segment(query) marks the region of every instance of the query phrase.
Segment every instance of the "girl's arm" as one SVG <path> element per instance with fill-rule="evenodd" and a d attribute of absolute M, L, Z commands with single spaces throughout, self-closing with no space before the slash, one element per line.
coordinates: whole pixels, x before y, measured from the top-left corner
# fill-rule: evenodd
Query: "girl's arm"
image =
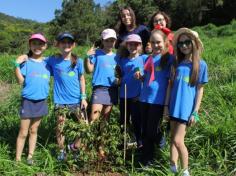
<path fill-rule="evenodd" d="M 87 108 L 87 104 L 88 106 L 86 99 L 87 98 L 86 95 L 85 86 L 86 88 L 85 83 L 85 79 L 84 75 L 81 75 L 80 78 L 80 82 L 81 96 L 81 110 L 83 108 Z"/>
<path fill-rule="evenodd" d="M 168 106 L 169 108 L 170 95 L 172 84 L 170 80 L 169 81 L 166 93 L 164 107 L 163 118 L 167 120 L 169 119 L 169 110 Z"/>
<path fill-rule="evenodd" d="M 204 89 L 203 84 L 199 84 L 197 87 L 197 92 L 196 97 L 194 111 L 192 112 L 196 112 L 197 115 L 198 113 L 202 99 L 203 95 L 203 91 Z M 191 115 L 189 123 L 190 126 L 196 122 L 194 115 Z"/>
<path fill-rule="evenodd" d="M 21 64 L 27 60 L 28 58 L 28 56 L 26 55 L 22 55 L 18 57 L 15 62 L 15 68 L 16 66 L 15 71 L 15 73 L 17 80 L 19 84 L 23 84 L 24 80 L 24 77 L 21 72 L 20 68 L 20 64 Z"/>
<path fill-rule="evenodd" d="M 91 61 L 89 57 L 87 59 L 86 57 L 85 64 L 86 70 L 88 73 L 92 73 L 94 69 L 94 65 L 95 64 L 91 63 Z M 95 53 L 96 48 L 93 46 L 88 50 L 87 55 L 88 56 L 94 55 Z"/>

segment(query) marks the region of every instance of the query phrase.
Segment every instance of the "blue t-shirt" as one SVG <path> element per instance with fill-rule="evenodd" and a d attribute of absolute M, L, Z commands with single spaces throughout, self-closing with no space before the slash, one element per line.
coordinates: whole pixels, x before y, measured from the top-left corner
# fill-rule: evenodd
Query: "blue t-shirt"
<path fill-rule="evenodd" d="M 142 56 L 138 56 L 138 57 L 130 59 L 128 58 L 122 58 L 119 60 L 119 64 L 121 68 L 122 75 L 120 89 L 120 97 L 123 98 L 125 97 L 125 85 L 126 83 L 127 93 L 127 98 L 132 98 L 136 97 L 140 95 L 141 87 L 142 84 L 140 80 L 135 79 L 134 75 L 136 70 L 134 69 L 139 68 L 140 71 L 142 75 L 143 74 L 144 64 L 144 59 Z"/>
<path fill-rule="evenodd" d="M 83 60 L 79 58 L 77 59 L 77 63 L 73 69 L 71 65 L 72 64 L 71 60 L 65 60 L 64 58 L 51 56 L 53 57 L 49 57 L 48 62 L 49 67 L 50 65 L 52 72 L 53 77 L 54 75 L 54 90 L 53 88 L 54 94 L 54 103 L 57 104 L 75 104 L 80 103 L 80 97 L 81 93 L 80 86 L 80 76 L 84 73 Z"/>
<path fill-rule="evenodd" d="M 151 72 L 147 71 L 144 72 L 145 78 L 144 77 L 143 87 L 141 91 L 140 100 L 142 102 L 148 103 L 151 104 L 156 104 L 163 105 L 165 102 L 166 92 L 168 85 L 169 77 L 170 79 L 171 66 L 173 62 L 173 56 L 169 55 L 168 60 L 166 66 L 163 68 L 160 67 L 161 56 L 160 54 L 153 57 L 154 69 L 154 74 L 155 78 L 149 85 L 150 75 L 151 77 Z"/>
<path fill-rule="evenodd" d="M 105 53 L 100 49 L 96 50 L 96 51 L 95 55 L 90 56 L 90 61 L 93 65 L 94 63 L 94 69 L 92 81 L 92 86 L 105 86 L 110 87 L 115 85 L 115 68 L 117 64 L 116 58 L 116 54 L 113 54 L 109 55 Z"/>
<path fill-rule="evenodd" d="M 170 113 L 170 116 L 181 119 L 187 121 L 188 121 L 194 109 L 197 90 L 197 85 L 193 86 L 192 87 L 189 83 L 191 75 L 192 65 L 192 63 L 180 63 L 177 68 L 176 70 L 175 77 L 173 85 L 171 92 L 169 109 Z M 199 67 L 199 71 L 198 84 L 203 84 L 208 82 L 208 78 L 207 65 L 205 61 L 201 60 L 200 63 Z"/>
<path fill-rule="evenodd" d="M 20 70 L 24 78 L 24 82 L 22 92 L 22 97 L 32 100 L 39 100 L 47 98 L 49 91 L 50 71 L 46 64 L 45 60 L 38 62 L 30 58 L 23 64 L 22 65 Z"/>

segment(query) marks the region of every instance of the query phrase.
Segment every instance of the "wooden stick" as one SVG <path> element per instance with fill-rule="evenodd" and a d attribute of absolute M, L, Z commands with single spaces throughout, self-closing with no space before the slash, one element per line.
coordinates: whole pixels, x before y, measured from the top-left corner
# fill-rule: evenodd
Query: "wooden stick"
<path fill-rule="evenodd" d="M 126 130 L 127 126 L 127 109 L 126 111 L 127 107 L 127 90 L 126 83 L 124 89 L 125 87 L 125 103 L 124 101 L 125 105 L 124 120 L 124 157 L 123 155 L 124 159 L 124 166 L 125 164 L 126 159 L 126 155 L 127 141 L 127 137 L 126 133 L 128 132 L 126 132 L 127 128 Z"/>

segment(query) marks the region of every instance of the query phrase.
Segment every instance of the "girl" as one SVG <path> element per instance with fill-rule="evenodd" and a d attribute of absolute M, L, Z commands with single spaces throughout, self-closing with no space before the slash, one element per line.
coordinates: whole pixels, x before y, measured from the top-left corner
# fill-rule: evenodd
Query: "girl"
<path fill-rule="evenodd" d="M 37 138 L 37 134 L 38 128 L 40 124 L 42 116 L 47 115 L 48 111 L 47 103 L 46 99 L 48 95 L 49 91 L 50 72 L 46 66 L 46 63 L 42 55 L 44 51 L 47 47 L 47 43 L 46 38 L 41 34 L 37 33 L 30 36 L 29 45 L 30 50 L 27 57 L 29 57 L 27 61 L 24 59 L 19 57 L 16 61 L 15 65 L 16 67 L 16 76 L 20 84 L 23 84 L 22 95 L 22 99 L 20 111 L 21 122 L 16 144 L 16 161 L 21 161 L 21 157 L 25 142 L 25 140 L 29 131 L 29 149 L 28 153 L 27 162 L 29 165 L 33 165 L 33 155 L 35 150 Z"/>
<path fill-rule="evenodd" d="M 138 100 L 140 95 L 141 87 L 141 83 L 139 80 L 135 79 L 135 74 L 139 73 L 142 74 L 144 65 L 144 60 L 142 56 L 140 56 L 140 54 L 142 50 L 142 41 L 139 35 L 135 34 L 128 35 L 125 41 L 126 47 L 128 51 L 129 55 L 120 59 L 119 63 L 121 70 L 121 76 L 122 74 L 120 89 L 120 119 L 121 125 L 123 125 L 125 121 L 125 112 L 126 110 L 127 114 L 128 119 L 131 116 L 132 123 L 134 128 L 135 138 L 136 136 L 137 147 L 140 148 L 142 147 L 141 132 L 141 119 L 139 109 L 139 104 Z M 127 105 L 125 108 L 125 86 L 126 84 L 127 98 Z"/>
<path fill-rule="evenodd" d="M 191 30 L 187 28 L 180 28 L 175 34 L 174 38 L 173 43 L 175 50 L 176 56 L 173 79 L 169 106 L 171 125 L 171 140 L 170 155 L 171 169 L 173 172 L 177 172 L 177 163 L 179 156 L 184 170 L 183 175 L 185 176 L 189 176 L 188 165 L 188 151 L 185 145 L 184 140 L 186 132 L 186 126 L 194 124 L 198 119 L 198 113 L 203 94 L 203 85 L 208 82 L 207 66 L 204 60 L 199 59 L 203 49 L 202 42 L 198 36 L 197 32 Z"/>
<path fill-rule="evenodd" d="M 60 152 L 58 156 L 58 160 L 66 160 L 66 154 L 64 144 L 65 138 L 62 127 L 64 123 L 66 117 L 60 111 L 66 108 L 71 112 L 78 118 L 80 117 L 79 113 L 81 109 L 86 108 L 87 106 L 85 90 L 85 79 L 83 74 L 84 72 L 82 59 L 78 59 L 77 56 L 72 53 L 72 51 L 75 46 L 75 41 L 74 36 L 69 33 L 65 32 L 58 35 L 56 39 L 56 46 L 60 49 L 60 54 L 56 56 L 53 56 L 48 59 L 48 64 L 51 68 L 54 79 L 54 87 L 53 91 L 54 95 L 55 111 L 57 118 L 57 129 L 56 133 L 58 146 L 59 146 Z M 79 145 L 76 146 L 79 147 Z"/>
<path fill-rule="evenodd" d="M 160 129 L 160 122 L 161 124 L 164 109 L 166 109 L 165 98 L 170 72 L 170 68 L 173 58 L 168 51 L 168 39 L 166 34 L 160 30 L 153 30 L 151 34 L 150 41 L 153 50 L 152 53 L 148 58 L 145 64 L 144 69 L 144 76 L 139 75 L 138 74 L 136 78 L 143 79 L 143 87 L 141 91 L 140 99 L 141 105 L 141 114 L 143 135 L 143 150 L 142 161 L 144 165 L 150 165 L 154 158 L 154 147 L 155 143 L 159 144 L 162 136 Z"/>
<path fill-rule="evenodd" d="M 116 27 L 115 27 L 118 34 L 118 40 L 117 38 L 116 48 L 119 48 L 120 44 L 125 41 L 126 37 L 131 34 L 137 34 L 141 37 L 142 41 L 143 48 L 145 48 L 150 36 L 149 31 L 147 27 L 143 25 L 137 25 L 136 20 L 136 18 L 133 10 L 129 7 L 123 7 L 125 8 L 121 8 L 119 14 L 119 19 L 117 24 Z"/>
<path fill-rule="evenodd" d="M 92 101 L 92 105 L 90 119 L 92 124 L 96 119 L 98 119 L 100 115 L 107 119 L 109 118 L 112 108 L 112 106 L 117 104 L 118 100 L 118 96 L 117 81 L 115 77 L 115 66 L 117 65 L 116 58 L 116 54 L 114 54 L 112 50 L 114 47 L 117 38 L 116 33 L 113 29 L 105 29 L 101 34 L 102 44 L 98 50 L 93 47 L 87 52 L 88 57 L 86 60 L 86 66 L 89 73 L 93 72 L 92 84 L 93 88 L 91 100 Z M 101 147 L 99 150 L 101 157 L 104 157 L 104 152 Z"/>
<path fill-rule="evenodd" d="M 166 13 L 161 11 L 157 11 L 157 12 L 153 14 L 149 22 L 149 26 L 148 24 L 150 30 L 156 29 L 159 30 L 163 29 L 169 31 L 167 36 L 170 44 L 169 44 L 168 48 L 169 46 L 169 53 L 171 54 L 175 53 L 174 52 L 172 44 L 173 36 L 173 32 L 172 34 L 170 30 L 171 24 L 171 19 Z"/>

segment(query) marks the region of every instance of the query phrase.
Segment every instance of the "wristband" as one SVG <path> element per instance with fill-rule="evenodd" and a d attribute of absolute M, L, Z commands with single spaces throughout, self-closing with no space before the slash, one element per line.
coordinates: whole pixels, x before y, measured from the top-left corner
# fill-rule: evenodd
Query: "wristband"
<path fill-rule="evenodd" d="M 167 104 L 163 105 L 166 107 L 167 106 L 168 108 L 168 105 Z"/>
<path fill-rule="evenodd" d="M 140 71 L 140 68 L 138 67 L 137 66 L 134 70 L 135 72 Z"/>
<path fill-rule="evenodd" d="M 81 100 L 85 100 L 87 98 L 86 94 L 81 94 Z"/>
<path fill-rule="evenodd" d="M 193 115 L 196 122 L 199 121 L 200 121 L 200 119 L 198 114 L 195 110 L 192 114 L 192 117 Z"/>
<path fill-rule="evenodd" d="M 14 59 L 12 62 L 16 68 L 19 68 L 20 66 L 19 62 L 18 64 Z"/>

